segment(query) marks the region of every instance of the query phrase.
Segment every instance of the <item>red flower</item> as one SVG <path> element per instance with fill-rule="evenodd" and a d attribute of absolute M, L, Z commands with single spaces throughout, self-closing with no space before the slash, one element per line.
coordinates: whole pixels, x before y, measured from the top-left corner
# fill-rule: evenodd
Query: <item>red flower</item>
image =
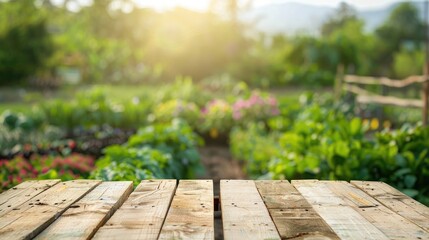
<path fill-rule="evenodd" d="M 70 140 L 69 142 L 68 140 L 68 145 L 71 149 L 75 149 L 76 145 L 76 142 L 72 140 Z"/>

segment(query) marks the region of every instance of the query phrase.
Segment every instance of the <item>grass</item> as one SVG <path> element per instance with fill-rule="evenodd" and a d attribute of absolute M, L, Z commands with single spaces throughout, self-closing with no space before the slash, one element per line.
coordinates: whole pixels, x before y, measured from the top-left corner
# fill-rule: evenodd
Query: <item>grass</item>
<path fill-rule="evenodd" d="M 93 85 L 89 86 L 67 86 L 56 91 L 44 92 L 35 91 L 19 88 L 6 88 L 0 89 L 0 95 L 7 96 L 6 100 L 3 97 L 3 103 L 0 99 L 0 114 L 6 110 L 10 110 L 16 112 L 25 112 L 30 111 L 32 107 L 36 106 L 50 100 L 57 99 L 71 99 L 77 93 L 86 90 L 90 90 L 95 88 L 103 90 L 112 101 L 117 102 L 122 102 L 129 101 L 136 96 L 142 96 L 144 93 L 156 91 L 156 87 L 152 86 L 138 85 L 140 86 L 128 85 Z M 25 91 L 25 95 L 21 93 Z"/>
<path fill-rule="evenodd" d="M 30 111 L 34 104 L 29 103 L 17 102 L 13 102 L 11 103 L 0 103 L 0 114 L 7 110 L 9 110 L 15 112 L 26 112 Z"/>

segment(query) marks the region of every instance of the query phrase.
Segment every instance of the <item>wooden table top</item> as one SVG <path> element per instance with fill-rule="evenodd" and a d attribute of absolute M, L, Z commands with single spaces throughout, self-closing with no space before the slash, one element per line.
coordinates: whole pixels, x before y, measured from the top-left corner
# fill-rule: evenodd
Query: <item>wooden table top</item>
<path fill-rule="evenodd" d="M 119 239 L 123 240 L 136 239 L 214 239 L 215 231 L 223 231 L 224 240 L 270 239 L 429 239 L 429 208 L 406 196 L 397 190 L 382 182 L 295 180 L 290 183 L 285 180 L 272 181 L 268 180 L 255 181 L 249 180 L 221 180 L 219 206 L 215 206 L 212 180 L 144 180 L 134 190 L 131 182 L 103 182 L 95 180 L 78 180 L 63 182 L 59 180 L 42 180 L 38 181 L 28 181 L 0 194 L 0 239 Z M 222 217 L 222 227 L 215 227 L 214 220 L 216 215 Z"/>

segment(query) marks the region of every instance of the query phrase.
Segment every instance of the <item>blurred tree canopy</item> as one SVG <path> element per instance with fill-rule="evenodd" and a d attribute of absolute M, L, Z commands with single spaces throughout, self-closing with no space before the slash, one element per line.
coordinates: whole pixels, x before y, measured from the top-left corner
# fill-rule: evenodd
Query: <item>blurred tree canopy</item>
<path fill-rule="evenodd" d="M 353 21 L 357 21 L 358 19 L 357 15 L 356 10 L 351 7 L 351 6 L 344 2 L 341 2 L 338 8 L 327 21 L 323 24 L 321 28 L 321 32 L 322 36 L 328 36 L 338 29 L 343 28 L 348 22 Z"/>
<path fill-rule="evenodd" d="M 89 5 L 78 6 L 79 1 L 65 0 L 60 3 L 48 0 L 2 0 L 0 4 L 0 85 L 25 83 L 31 78 L 57 78 L 62 68 L 78 69 L 84 82 L 91 83 L 142 83 L 150 81 L 169 81 L 180 75 L 186 75 L 198 80 L 215 75 L 228 74 L 235 79 L 246 81 L 251 84 L 265 87 L 289 84 L 306 84 L 310 86 L 332 85 L 338 64 L 345 64 L 347 72 L 362 75 L 384 75 L 401 78 L 413 74 L 420 74 L 423 62 L 422 46 L 424 24 L 413 4 L 407 3 L 400 4 L 374 33 L 365 32 L 363 22 L 352 7 L 343 2 L 321 27 L 319 36 L 307 35 L 288 36 L 280 35 L 268 35 L 256 32 L 251 24 L 241 22 L 239 15 L 249 7 L 251 2 L 243 0 L 213 0 L 205 13 L 178 8 L 162 12 L 137 7 L 133 0 L 98 0 Z"/>
<path fill-rule="evenodd" d="M 375 49 L 378 51 L 376 60 L 380 65 L 381 69 L 378 70 L 383 74 L 390 74 L 393 72 L 389 68 L 393 63 L 395 54 L 403 48 L 408 51 L 420 51 L 423 46 L 423 42 L 425 38 L 425 24 L 419 16 L 418 10 L 410 3 L 406 2 L 401 4 L 392 12 L 387 20 L 378 28 L 376 30 L 375 34 L 377 38 L 377 45 Z"/>
<path fill-rule="evenodd" d="M 7 84 L 15 82 L 40 71 L 46 70 L 47 64 L 54 51 L 55 47 L 52 40 L 52 36 L 47 32 L 47 17 L 45 13 L 38 10 L 31 0 L 21 0 L 19 1 L 12 1 L 4 3 L 0 3 L 0 84 Z"/>

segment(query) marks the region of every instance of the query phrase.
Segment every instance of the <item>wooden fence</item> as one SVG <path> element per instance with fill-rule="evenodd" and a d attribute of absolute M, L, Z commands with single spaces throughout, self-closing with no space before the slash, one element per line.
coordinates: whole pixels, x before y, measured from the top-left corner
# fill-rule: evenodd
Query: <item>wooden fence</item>
<path fill-rule="evenodd" d="M 372 104 L 370 103 L 385 105 L 390 105 L 402 107 L 410 107 L 422 109 L 422 120 L 424 125 L 427 125 L 428 121 L 428 106 L 429 86 L 428 81 L 429 79 L 427 75 L 417 76 L 411 76 L 402 80 L 395 80 L 384 77 L 370 77 L 366 76 L 344 75 L 344 69 L 339 66 L 335 89 L 335 95 L 338 100 L 343 90 L 351 93 L 356 94 L 356 100 L 358 104 Z M 388 95 L 386 88 L 394 88 L 401 89 L 414 84 L 421 84 L 421 99 L 401 98 Z M 381 86 L 382 91 L 378 94 L 367 90 L 358 85 L 376 85 Z"/>

